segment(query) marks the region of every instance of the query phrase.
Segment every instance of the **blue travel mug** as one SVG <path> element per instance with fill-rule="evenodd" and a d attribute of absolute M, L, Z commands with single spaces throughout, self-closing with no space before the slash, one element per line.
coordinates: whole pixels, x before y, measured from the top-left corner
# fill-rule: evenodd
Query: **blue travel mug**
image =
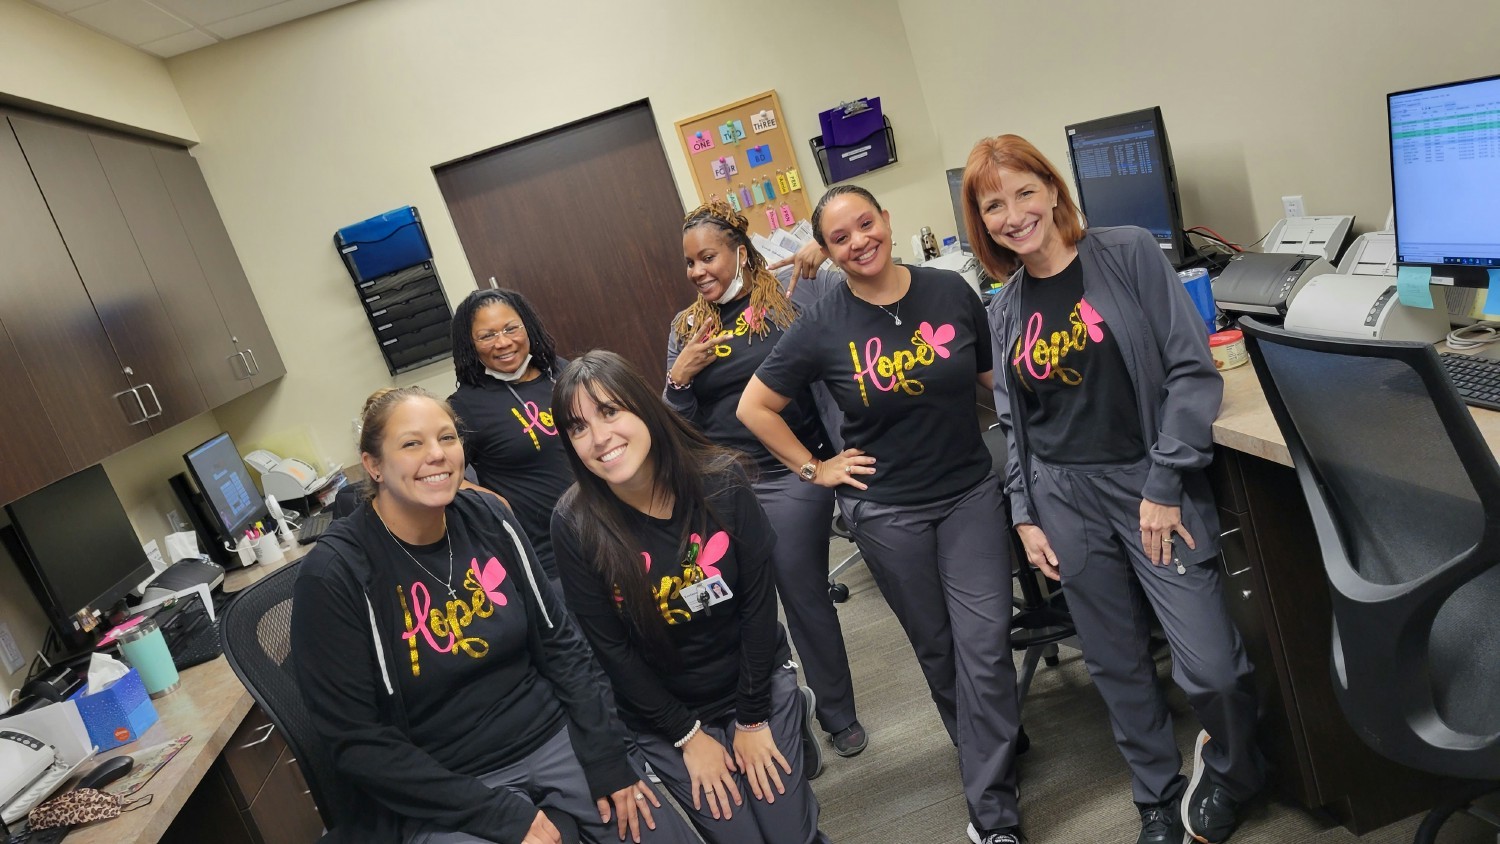
<path fill-rule="evenodd" d="M 1211 335 L 1216 329 L 1217 310 L 1207 269 L 1196 268 L 1178 273 L 1208 331 Z"/>

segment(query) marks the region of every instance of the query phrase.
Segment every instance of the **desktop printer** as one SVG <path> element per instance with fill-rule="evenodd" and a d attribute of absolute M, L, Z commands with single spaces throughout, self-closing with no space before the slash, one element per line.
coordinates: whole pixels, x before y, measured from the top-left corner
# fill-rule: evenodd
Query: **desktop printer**
<path fill-rule="evenodd" d="M 282 458 L 261 448 L 244 456 L 244 461 L 260 473 L 263 493 L 284 503 L 306 498 L 322 489 L 331 480 L 331 475 L 320 476 L 312 466 L 297 458 Z"/>
<path fill-rule="evenodd" d="M 1246 313 L 1279 316 L 1285 314 L 1289 304 L 1307 282 L 1315 276 L 1333 272 L 1334 268 L 1325 258 L 1316 255 L 1275 253 L 1241 253 L 1233 256 L 1221 273 L 1212 283 L 1214 299 L 1222 310 L 1233 313 Z"/>
<path fill-rule="evenodd" d="M 1444 309 L 1412 307 L 1401 304 L 1397 296 L 1394 234 L 1390 232 L 1375 232 L 1359 236 L 1346 253 L 1337 273 L 1318 275 L 1307 282 L 1286 312 L 1284 326 L 1288 330 L 1309 334 L 1352 339 L 1435 342 L 1443 338 L 1449 330 L 1449 317 Z"/>

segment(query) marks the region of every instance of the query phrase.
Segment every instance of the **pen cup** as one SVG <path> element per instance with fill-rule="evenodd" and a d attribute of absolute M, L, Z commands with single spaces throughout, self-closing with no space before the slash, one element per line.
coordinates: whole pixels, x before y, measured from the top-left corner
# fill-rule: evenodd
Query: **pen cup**
<path fill-rule="evenodd" d="M 160 698 L 176 690 L 179 685 L 179 675 L 162 633 L 154 620 L 146 618 L 116 637 L 126 661 L 139 672 L 144 687 L 151 698 Z"/>
<path fill-rule="evenodd" d="M 281 562 L 284 558 L 283 552 L 274 534 L 264 534 L 253 542 L 255 560 L 261 563 L 272 563 Z"/>

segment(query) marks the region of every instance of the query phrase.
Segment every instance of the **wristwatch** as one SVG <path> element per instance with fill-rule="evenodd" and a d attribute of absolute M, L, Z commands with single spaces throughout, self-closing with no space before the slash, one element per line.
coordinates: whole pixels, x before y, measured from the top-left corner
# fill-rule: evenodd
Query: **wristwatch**
<path fill-rule="evenodd" d="M 797 474 L 802 480 L 810 482 L 815 479 L 819 465 L 819 461 L 815 460 L 811 460 L 799 468 Z"/>

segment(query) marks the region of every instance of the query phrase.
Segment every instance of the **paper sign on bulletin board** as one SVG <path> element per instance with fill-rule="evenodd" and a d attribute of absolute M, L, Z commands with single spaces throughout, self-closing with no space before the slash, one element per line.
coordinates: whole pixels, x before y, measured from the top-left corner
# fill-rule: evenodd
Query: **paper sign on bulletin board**
<path fill-rule="evenodd" d="M 797 161 L 776 92 L 769 91 L 675 123 L 676 127 L 701 203 L 713 196 L 737 206 L 749 222 L 750 232 L 768 236 L 777 228 L 789 229 L 810 217 L 813 200 L 807 196 L 806 178 Z"/>

